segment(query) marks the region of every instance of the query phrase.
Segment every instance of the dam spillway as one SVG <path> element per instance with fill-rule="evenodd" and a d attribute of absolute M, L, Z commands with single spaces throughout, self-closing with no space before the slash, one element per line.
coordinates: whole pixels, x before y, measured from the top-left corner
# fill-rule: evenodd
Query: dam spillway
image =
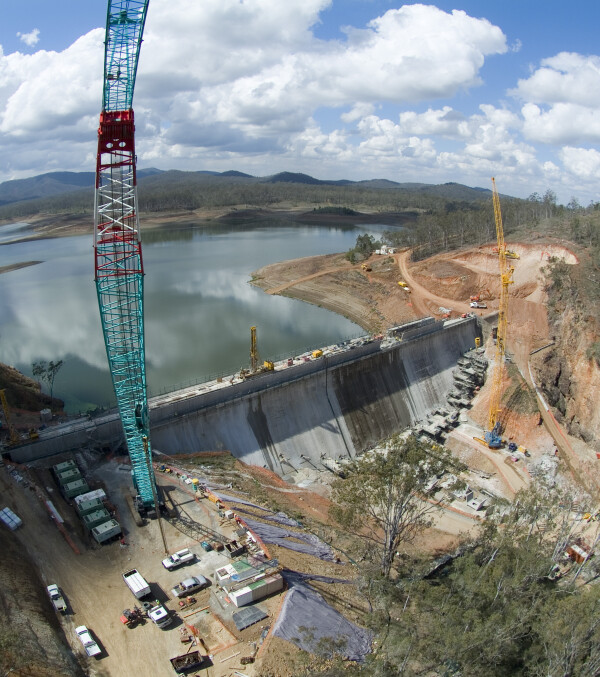
<path fill-rule="evenodd" d="M 282 476 L 304 463 L 317 464 L 324 456 L 332 459 L 353 458 L 382 439 L 413 425 L 444 404 L 454 384 L 452 373 L 460 356 L 474 347 L 476 337 L 481 335 L 477 319 L 470 317 L 441 323 L 428 318 L 393 329 L 387 341 L 364 341 L 299 364 L 278 366 L 275 370 L 233 383 L 225 379 L 221 383 L 203 384 L 150 400 L 152 447 L 165 454 L 191 454 L 203 451 L 227 450 L 244 462 L 268 468 Z M 90 420 L 84 420 L 62 425 L 43 433 L 40 439 L 12 450 L 11 455 L 15 461 L 24 462 L 88 446 L 118 446 L 123 436 L 117 413 Z"/>

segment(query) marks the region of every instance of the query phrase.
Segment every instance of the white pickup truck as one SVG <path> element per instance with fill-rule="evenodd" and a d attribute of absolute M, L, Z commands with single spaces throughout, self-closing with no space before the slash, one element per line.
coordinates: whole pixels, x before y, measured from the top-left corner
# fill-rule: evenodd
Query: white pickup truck
<path fill-rule="evenodd" d="M 93 638 L 89 630 L 84 626 L 79 626 L 74 629 L 83 646 L 88 656 L 92 657 L 97 655 L 101 653 L 101 650 L 97 643 Z"/>
<path fill-rule="evenodd" d="M 164 567 L 169 570 L 175 569 L 184 564 L 189 563 L 194 561 L 196 557 L 188 548 L 176 552 L 171 555 L 162 561 Z"/>
<path fill-rule="evenodd" d="M 67 606 L 61 592 L 59 588 L 56 584 L 52 584 L 47 587 L 47 592 L 54 607 L 56 611 L 63 613 L 67 612 Z"/>

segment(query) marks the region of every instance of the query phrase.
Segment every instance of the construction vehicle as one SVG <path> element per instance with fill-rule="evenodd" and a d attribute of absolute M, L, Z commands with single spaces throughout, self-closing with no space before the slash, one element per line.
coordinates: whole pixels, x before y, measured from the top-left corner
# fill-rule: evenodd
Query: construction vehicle
<path fill-rule="evenodd" d="M 364 263 L 361 265 L 361 269 L 367 272 L 371 272 L 372 270 L 372 269 L 368 264 Z"/>
<path fill-rule="evenodd" d="M 0 400 L 3 409 L 5 422 L 9 435 L 9 440 L 8 445 L 13 446 L 20 443 L 20 438 L 16 430 L 12 424 L 7 400 L 5 395 L 5 391 L 3 388 L 0 392 Z"/>
<path fill-rule="evenodd" d="M 132 478 L 136 491 L 134 503 L 141 515 L 154 508 L 158 514 L 157 488 L 152 465 L 146 380 L 144 330 L 143 287 L 144 270 L 137 200 L 135 129 L 132 102 L 143 32 L 149 0 L 109 0 L 106 25 L 102 107 L 98 132 L 94 218 L 94 256 L 96 289 L 108 363 L 126 443 L 131 462 Z"/>
<path fill-rule="evenodd" d="M 505 254 L 506 258 L 515 259 L 520 259 L 520 255 L 517 253 L 511 250 L 505 249 Z M 495 246 L 494 251 L 495 253 L 499 253 L 499 248 Z"/>
<path fill-rule="evenodd" d="M 257 329 L 255 325 L 250 328 L 251 334 L 250 359 L 250 370 L 243 368 L 240 371 L 240 378 L 245 379 L 269 371 L 274 371 L 275 367 L 274 361 L 265 360 L 260 368 L 258 365 L 260 361 L 257 345 Z"/>
<path fill-rule="evenodd" d="M 500 203 L 494 177 L 492 178 L 493 190 L 493 201 L 498 247 L 499 265 L 501 288 L 498 315 L 498 323 L 492 381 L 488 421 L 488 429 L 484 435 L 485 444 L 492 449 L 499 448 L 503 445 L 500 415 L 500 402 L 502 391 L 502 381 L 504 369 L 505 347 L 507 332 L 508 304 L 509 300 L 509 285 L 513 283 L 512 276 L 515 267 L 508 266 L 504 238 Z"/>
<path fill-rule="evenodd" d="M 408 284 L 404 281 L 398 281 L 398 285 L 403 288 L 408 288 Z"/>
<path fill-rule="evenodd" d="M 139 624 L 145 624 L 146 617 L 144 613 L 140 607 L 134 606 L 133 609 L 124 609 L 120 618 L 121 622 L 129 628 L 132 628 Z"/>

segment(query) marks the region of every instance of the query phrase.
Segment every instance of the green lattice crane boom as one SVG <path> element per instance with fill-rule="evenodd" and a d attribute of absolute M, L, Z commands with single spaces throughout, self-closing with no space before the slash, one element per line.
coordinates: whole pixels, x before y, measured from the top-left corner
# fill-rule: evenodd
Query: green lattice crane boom
<path fill-rule="evenodd" d="M 107 12 L 102 110 L 100 116 L 96 173 L 94 241 L 95 259 L 95 279 L 107 357 L 131 464 L 138 508 L 143 511 L 156 505 L 156 486 L 151 460 L 145 363 L 143 292 L 143 263 L 137 203 L 136 161 L 132 102 L 141 43 L 149 0 L 109 0 Z"/>

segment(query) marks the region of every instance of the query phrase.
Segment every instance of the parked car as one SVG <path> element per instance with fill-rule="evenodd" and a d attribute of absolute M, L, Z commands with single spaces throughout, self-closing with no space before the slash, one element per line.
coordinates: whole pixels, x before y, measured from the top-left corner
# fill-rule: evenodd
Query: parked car
<path fill-rule="evenodd" d="M 64 614 L 67 610 L 67 606 L 61 592 L 59 588 L 56 584 L 52 584 L 47 587 L 47 591 L 53 605 L 56 610 Z"/>
<path fill-rule="evenodd" d="M 208 586 L 210 582 L 203 576 L 197 576 L 188 578 L 182 581 L 171 590 L 171 594 L 175 597 L 180 598 L 194 593 Z"/>
<path fill-rule="evenodd" d="M 101 653 L 101 650 L 97 643 L 93 638 L 90 632 L 87 627 L 82 625 L 75 628 L 75 631 L 83 646 L 88 656 L 95 656 Z"/>

